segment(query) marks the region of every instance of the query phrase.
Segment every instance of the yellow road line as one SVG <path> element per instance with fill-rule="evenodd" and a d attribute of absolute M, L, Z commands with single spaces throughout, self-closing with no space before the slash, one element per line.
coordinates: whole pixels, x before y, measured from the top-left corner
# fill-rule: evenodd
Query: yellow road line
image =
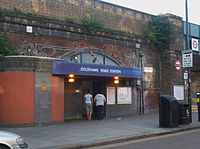
<path fill-rule="evenodd" d="M 200 132 L 200 129 L 194 129 L 196 130 L 191 130 L 187 131 L 179 132 L 172 134 L 163 135 L 159 136 L 149 137 L 141 139 L 127 141 L 119 143 L 116 143 L 108 145 L 99 146 L 95 147 L 91 147 L 90 149 L 104 149 L 114 147 L 120 146 L 127 145 L 135 143 L 138 143 L 148 141 L 156 140 L 169 137 L 174 136 L 175 136 L 191 133 L 196 132 Z"/>

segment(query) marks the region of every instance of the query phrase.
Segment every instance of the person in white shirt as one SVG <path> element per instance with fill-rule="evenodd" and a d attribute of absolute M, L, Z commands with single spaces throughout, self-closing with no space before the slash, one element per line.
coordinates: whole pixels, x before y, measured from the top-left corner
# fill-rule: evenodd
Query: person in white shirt
<path fill-rule="evenodd" d="M 90 120 L 91 120 L 91 118 L 93 111 L 93 97 L 90 93 L 90 91 L 88 88 L 87 92 L 88 93 L 84 95 L 84 101 L 87 114 L 87 119 Z"/>
<path fill-rule="evenodd" d="M 106 99 L 104 95 L 100 93 L 98 94 L 94 97 L 94 101 L 96 106 L 97 118 L 98 120 L 102 120 L 103 118 L 104 103 L 106 102 Z"/>

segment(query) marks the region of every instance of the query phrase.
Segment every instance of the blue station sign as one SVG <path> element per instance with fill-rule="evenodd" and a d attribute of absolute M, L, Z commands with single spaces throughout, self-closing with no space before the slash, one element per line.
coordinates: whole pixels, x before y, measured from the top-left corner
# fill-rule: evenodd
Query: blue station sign
<path fill-rule="evenodd" d="M 121 66 L 114 66 L 90 64 L 71 63 L 59 61 L 54 61 L 53 63 L 52 74 L 55 75 L 66 75 L 70 74 L 86 76 L 97 76 L 112 77 L 117 76 L 125 78 L 142 78 L 142 72 L 140 68 L 127 67 Z"/>

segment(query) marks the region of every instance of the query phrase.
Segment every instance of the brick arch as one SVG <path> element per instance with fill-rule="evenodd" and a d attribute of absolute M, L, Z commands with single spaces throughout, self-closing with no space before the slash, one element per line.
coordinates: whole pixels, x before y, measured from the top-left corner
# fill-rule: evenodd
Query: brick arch
<path fill-rule="evenodd" d="M 107 52 L 106 51 L 94 48 L 90 49 L 92 48 L 84 48 L 86 49 L 81 49 L 72 51 L 61 57 L 62 61 L 66 61 L 82 53 L 88 53 L 88 55 L 90 51 L 93 53 L 95 54 L 93 55 L 97 54 L 101 55 L 106 58 L 110 60 L 116 64 L 117 65 L 121 65 L 121 63 L 111 55 Z"/>

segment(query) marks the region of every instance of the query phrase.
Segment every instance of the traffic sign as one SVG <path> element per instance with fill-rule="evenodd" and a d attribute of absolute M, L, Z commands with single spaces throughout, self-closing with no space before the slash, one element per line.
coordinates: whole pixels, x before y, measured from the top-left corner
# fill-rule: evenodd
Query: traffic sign
<path fill-rule="evenodd" d="M 181 70 L 182 66 L 180 61 L 178 59 L 175 63 L 175 65 L 174 65 L 176 70 L 179 71 Z"/>
<path fill-rule="evenodd" d="M 193 67 L 193 54 L 192 50 L 185 50 L 182 52 L 183 66 L 184 67 Z"/>
<path fill-rule="evenodd" d="M 187 80 L 188 78 L 188 73 L 186 72 L 184 72 L 184 79 Z"/>
<path fill-rule="evenodd" d="M 192 38 L 192 50 L 196 51 L 200 51 L 198 49 L 198 39 Z"/>

